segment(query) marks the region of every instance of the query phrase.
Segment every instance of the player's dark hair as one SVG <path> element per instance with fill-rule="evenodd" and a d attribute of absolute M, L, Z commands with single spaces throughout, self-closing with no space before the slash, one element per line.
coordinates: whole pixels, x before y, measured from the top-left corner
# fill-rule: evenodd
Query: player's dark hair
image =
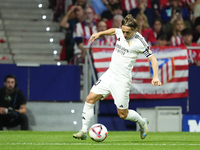
<path fill-rule="evenodd" d="M 182 30 L 181 33 L 182 36 L 191 35 L 193 35 L 193 31 L 191 30 L 192 29 L 186 28 Z"/>
<path fill-rule="evenodd" d="M 156 21 L 159 21 L 162 25 L 163 27 L 163 22 L 161 18 L 159 17 L 158 17 L 154 19 L 153 24 L 154 25 Z"/>
<path fill-rule="evenodd" d="M 120 10 L 124 10 L 123 9 L 120 3 L 116 3 L 112 5 L 111 4 L 111 9 L 112 11 L 120 9 Z"/>
<path fill-rule="evenodd" d="M 162 33 L 161 33 L 157 35 L 157 40 L 161 40 L 164 41 L 164 40 L 168 41 L 169 39 L 167 35 Z"/>
<path fill-rule="evenodd" d="M 15 81 L 15 87 L 17 87 L 17 79 L 14 75 L 10 74 L 9 74 L 5 76 L 4 81 L 5 82 L 6 82 L 8 78 L 13 78 Z"/>
<path fill-rule="evenodd" d="M 131 27 L 132 30 L 134 30 L 139 27 L 138 26 L 136 19 L 133 18 L 131 14 L 128 14 L 122 21 L 122 25 L 126 26 Z"/>

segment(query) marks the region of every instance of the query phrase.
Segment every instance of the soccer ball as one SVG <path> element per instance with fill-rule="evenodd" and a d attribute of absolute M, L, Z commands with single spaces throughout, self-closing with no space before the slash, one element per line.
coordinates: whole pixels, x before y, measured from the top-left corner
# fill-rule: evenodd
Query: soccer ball
<path fill-rule="evenodd" d="M 90 138 L 95 141 L 97 142 L 101 142 L 106 139 L 108 133 L 107 129 L 104 125 L 100 124 L 96 124 L 92 125 L 92 126 L 89 131 Z"/>

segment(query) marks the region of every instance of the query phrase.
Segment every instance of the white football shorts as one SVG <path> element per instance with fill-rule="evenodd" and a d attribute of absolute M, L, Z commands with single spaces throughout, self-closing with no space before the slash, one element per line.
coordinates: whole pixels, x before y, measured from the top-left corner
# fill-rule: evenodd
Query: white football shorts
<path fill-rule="evenodd" d="M 129 105 L 129 99 L 130 87 L 131 83 L 122 81 L 119 81 L 115 79 L 112 79 L 109 74 L 109 68 L 98 80 L 93 86 L 91 90 L 89 91 L 91 92 L 102 95 L 103 96 L 101 100 L 102 100 L 108 96 L 110 93 L 114 99 L 114 102 L 117 108 L 122 109 L 127 109 Z"/>

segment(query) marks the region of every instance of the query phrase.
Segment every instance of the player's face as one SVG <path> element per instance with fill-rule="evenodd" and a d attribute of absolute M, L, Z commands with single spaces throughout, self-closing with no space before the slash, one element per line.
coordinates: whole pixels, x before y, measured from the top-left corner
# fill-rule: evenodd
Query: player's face
<path fill-rule="evenodd" d="M 15 85 L 15 79 L 11 78 L 7 78 L 6 82 L 4 82 L 4 84 L 6 88 L 8 91 L 12 91 L 14 89 Z"/>
<path fill-rule="evenodd" d="M 135 31 L 130 28 L 132 27 L 129 27 L 122 25 L 122 31 L 125 39 L 128 40 L 129 39 L 134 35 Z"/>

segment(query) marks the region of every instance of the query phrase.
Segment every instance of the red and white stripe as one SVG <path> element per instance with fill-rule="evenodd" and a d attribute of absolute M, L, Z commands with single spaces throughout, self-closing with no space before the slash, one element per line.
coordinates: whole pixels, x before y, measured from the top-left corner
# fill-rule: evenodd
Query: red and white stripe
<path fill-rule="evenodd" d="M 97 32 L 95 22 L 94 25 L 91 27 L 88 26 L 83 22 L 79 23 L 77 23 L 74 31 L 73 36 L 75 38 L 83 38 L 83 41 L 84 45 L 87 45 L 89 39 L 92 34 Z"/>
<path fill-rule="evenodd" d="M 186 2 L 188 4 L 194 3 L 198 0 L 183 0 L 183 2 Z"/>
<path fill-rule="evenodd" d="M 114 46 L 116 44 L 117 38 L 114 34 L 113 36 L 104 36 L 104 38 L 103 39 L 99 39 L 95 40 L 92 44 L 92 46 Z"/>
<path fill-rule="evenodd" d="M 179 36 L 175 36 L 177 37 L 172 36 L 171 39 L 171 46 L 178 46 L 182 44 L 183 42 L 181 37 Z"/>
<path fill-rule="evenodd" d="M 138 5 L 137 0 L 121 0 L 121 4 L 124 11 L 125 10 L 129 12 L 130 10 L 137 7 Z"/>
<path fill-rule="evenodd" d="M 151 81 L 152 79 L 150 75 L 150 65 L 148 59 L 141 53 L 135 63 L 134 67 L 132 71 L 132 82 L 130 90 L 130 98 L 133 99 L 143 98 L 146 99 L 164 99 L 173 98 L 188 97 L 188 71 L 187 50 L 179 47 L 166 47 L 164 53 L 163 48 L 159 50 L 159 47 L 152 47 L 152 49 L 157 49 L 155 50 L 159 51 L 154 53 L 157 59 L 172 58 L 172 60 L 162 66 L 159 70 L 159 75 L 160 79 L 164 84 L 161 86 L 156 86 L 152 88 Z M 114 48 L 93 48 L 94 65 L 96 69 L 99 78 L 108 68 L 111 60 L 112 53 Z M 111 99 L 110 95 L 107 99 Z M 168 68 L 173 67 L 172 70 Z"/>

